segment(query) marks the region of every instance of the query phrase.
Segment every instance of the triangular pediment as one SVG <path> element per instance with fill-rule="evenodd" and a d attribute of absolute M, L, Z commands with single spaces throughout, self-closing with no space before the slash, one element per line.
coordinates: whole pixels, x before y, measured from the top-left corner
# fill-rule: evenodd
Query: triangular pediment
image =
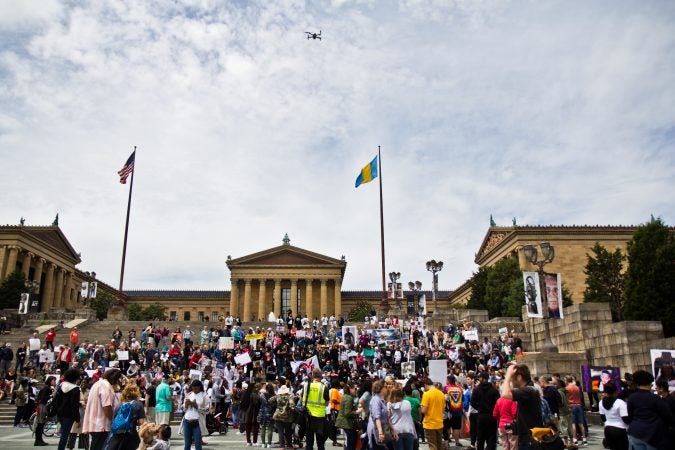
<path fill-rule="evenodd" d="M 510 234 L 514 231 L 514 227 L 490 227 L 478 251 L 475 256 L 475 260 L 476 262 L 481 259 L 484 255 L 488 253 L 497 246 Z"/>
<path fill-rule="evenodd" d="M 23 239 L 39 241 L 43 245 L 50 248 L 64 256 L 66 258 L 72 260 L 75 265 L 81 262 L 81 257 L 74 249 L 58 226 L 15 226 L 4 226 L 0 228 L 3 233 L 15 233 L 19 236 L 24 236 Z"/>
<path fill-rule="evenodd" d="M 284 245 L 231 260 L 227 263 L 230 268 L 241 266 L 325 266 L 342 267 L 346 265 L 345 261 L 323 255 L 303 249 L 289 245 Z"/>

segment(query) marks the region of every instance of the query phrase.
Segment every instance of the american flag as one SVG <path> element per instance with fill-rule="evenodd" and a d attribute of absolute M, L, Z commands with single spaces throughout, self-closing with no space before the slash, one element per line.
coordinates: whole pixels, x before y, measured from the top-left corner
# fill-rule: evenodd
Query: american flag
<path fill-rule="evenodd" d="M 135 149 L 128 159 L 123 167 L 118 173 L 120 177 L 120 184 L 126 184 L 126 181 L 129 175 L 133 173 L 134 168 L 135 156 Z"/>

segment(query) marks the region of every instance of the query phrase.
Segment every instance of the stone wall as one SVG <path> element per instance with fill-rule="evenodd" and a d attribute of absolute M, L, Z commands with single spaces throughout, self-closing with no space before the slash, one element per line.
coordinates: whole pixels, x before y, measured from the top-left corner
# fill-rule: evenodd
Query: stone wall
<path fill-rule="evenodd" d="M 661 348 L 675 348 L 675 337 L 664 339 L 661 321 L 626 321 L 615 323 L 611 321 L 611 312 L 608 303 L 590 303 L 588 304 L 577 304 L 564 309 L 564 320 L 550 320 L 550 329 L 552 340 L 558 347 L 560 352 L 586 352 L 586 363 L 597 366 L 610 366 L 619 367 L 622 372 L 633 372 L 639 369 L 650 370 L 650 349 Z M 528 319 L 524 321 L 526 332 L 530 338 L 533 350 L 541 350 L 545 337 L 545 328 L 543 319 Z M 524 318 L 527 311 L 523 311 Z"/>

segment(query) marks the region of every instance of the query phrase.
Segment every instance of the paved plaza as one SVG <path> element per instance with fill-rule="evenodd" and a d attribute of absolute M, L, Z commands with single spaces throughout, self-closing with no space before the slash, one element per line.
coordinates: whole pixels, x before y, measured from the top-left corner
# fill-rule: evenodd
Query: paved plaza
<path fill-rule="evenodd" d="M 10 426 L 0 426 L 0 448 L 4 450 L 17 450 L 33 448 L 33 439 L 31 431 L 27 428 L 22 428 L 16 429 Z M 251 448 L 246 445 L 245 435 L 238 433 L 236 429 L 226 435 L 220 436 L 215 435 L 206 437 L 208 444 L 203 448 L 227 448 L 233 450 L 242 450 Z M 588 447 L 580 447 L 580 449 L 599 450 L 603 449 L 601 442 L 602 438 L 602 428 L 599 426 L 593 426 L 589 429 L 590 437 Z M 183 448 L 183 438 L 176 434 L 171 441 L 171 445 L 173 449 L 179 449 Z M 55 436 L 51 438 L 45 438 L 47 443 L 52 444 L 55 449 L 59 441 Z M 463 439 L 461 441 L 464 446 L 462 448 L 466 450 L 467 440 Z M 332 447 L 330 440 L 326 444 L 327 449 L 339 447 Z M 420 448 L 425 450 L 429 447 L 425 444 L 421 444 Z M 504 448 L 498 445 L 498 449 Z M 455 446 L 450 449 L 457 449 Z"/>

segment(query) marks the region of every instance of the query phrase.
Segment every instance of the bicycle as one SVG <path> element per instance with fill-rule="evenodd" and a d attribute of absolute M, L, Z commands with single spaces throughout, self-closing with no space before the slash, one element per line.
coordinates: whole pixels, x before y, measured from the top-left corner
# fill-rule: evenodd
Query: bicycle
<path fill-rule="evenodd" d="M 54 418 L 47 418 L 43 431 L 43 435 L 46 437 L 60 436 L 60 431 L 58 421 Z M 30 418 L 28 423 L 31 431 L 34 435 L 37 423 L 38 416 L 37 413 L 33 413 Z"/>

